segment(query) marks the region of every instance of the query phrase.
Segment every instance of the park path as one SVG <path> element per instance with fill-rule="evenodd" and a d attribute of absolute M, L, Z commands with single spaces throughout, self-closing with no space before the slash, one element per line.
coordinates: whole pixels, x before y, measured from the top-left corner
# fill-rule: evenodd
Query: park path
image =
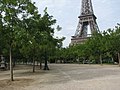
<path fill-rule="evenodd" d="M 15 73 L 15 78 L 21 78 L 32 79 L 32 81 L 28 81 L 29 84 L 28 84 L 24 86 L 18 87 L 20 86 L 15 87 L 13 84 L 12 89 L 10 86 L 9 90 L 120 90 L 120 69 L 118 66 L 112 65 L 113 66 L 107 65 L 102 65 L 104 66 L 96 65 L 88 65 L 70 64 L 51 64 L 50 67 L 50 71 L 39 71 L 37 70 L 34 74 L 27 70 L 16 70 Z M 2 90 L 6 90 L 9 88 L 5 88 Z M 24 83 L 26 83 L 25 81 Z"/>
<path fill-rule="evenodd" d="M 58 64 L 56 65 L 50 65 L 51 70 L 47 72 L 46 73 L 43 77 L 39 77 L 38 82 L 36 82 L 35 86 L 32 86 L 26 87 L 26 89 L 31 90 L 63 90 L 120 90 L 120 68 L 117 66 L 112 66 L 106 65 L 102 66 L 98 65 L 82 65 L 68 64 L 62 65 Z"/>

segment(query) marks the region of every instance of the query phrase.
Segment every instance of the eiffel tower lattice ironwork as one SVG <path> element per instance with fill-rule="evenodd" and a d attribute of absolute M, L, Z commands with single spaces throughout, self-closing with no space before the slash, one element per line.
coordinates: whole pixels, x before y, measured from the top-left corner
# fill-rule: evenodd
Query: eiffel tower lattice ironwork
<path fill-rule="evenodd" d="M 79 22 L 74 36 L 72 36 L 71 43 L 71 45 L 82 43 L 84 43 L 84 41 L 88 39 L 95 31 L 99 32 L 99 29 L 97 24 L 96 21 L 97 18 L 96 17 L 94 14 L 94 13 L 91 0 L 82 0 L 81 9 L 81 15 L 77 18 L 79 18 Z M 90 30 L 91 34 L 88 34 L 88 27 Z"/>

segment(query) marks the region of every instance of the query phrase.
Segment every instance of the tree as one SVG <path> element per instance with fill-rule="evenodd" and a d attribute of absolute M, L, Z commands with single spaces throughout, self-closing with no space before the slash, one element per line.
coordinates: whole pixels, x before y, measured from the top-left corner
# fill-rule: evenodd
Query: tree
<path fill-rule="evenodd" d="M 119 23 L 117 27 L 116 25 L 115 31 L 112 36 L 113 41 L 112 42 L 112 47 L 114 51 L 118 56 L 119 67 L 120 65 L 120 27 Z"/>
<path fill-rule="evenodd" d="M 45 61 L 44 70 L 49 70 L 47 63 L 48 60 L 51 55 L 54 55 L 50 53 L 55 53 L 53 52 L 57 49 L 55 48 L 59 48 L 61 46 L 61 42 L 65 39 L 64 38 L 58 39 L 59 38 L 54 38 L 54 31 L 55 29 L 51 27 L 56 23 L 56 19 L 53 19 L 53 16 L 50 16 L 47 12 L 47 7 L 44 11 L 44 14 L 42 18 L 43 22 L 42 20 L 43 24 L 42 25 L 43 30 L 44 30 L 42 34 L 43 34 L 43 36 L 42 41 L 43 41 L 41 45 L 42 45 L 42 48 L 44 53 L 44 57 Z M 57 29 L 60 30 L 61 29 L 58 25 Z"/>
<path fill-rule="evenodd" d="M 1 0 L 0 3 L 0 11 L 2 12 L 0 12 L 2 16 L 0 17 L 2 17 L 3 27 L 2 27 L 4 34 L 2 38 L 4 38 L 5 42 L 5 48 L 7 49 L 9 48 L 10 64 L 10 68 L 11 74 L 10 72 L 11 76 L 10 74 L 11 78 L 11 81 L 13 81 L 13 74 L 12 59 L 12 52 L 13 48 L 19 43 L 16 43 L 16 39 L 18 36 L 16 35 L 19 35 L 19 31 L 22 30 L 23 28 L 21 29 L 21 21 L 23 18 L 27 18 L 28 17 L 34 13 L 36 12 L 36 8 L 33 3 L 32 4 L 30 0 Z"/>

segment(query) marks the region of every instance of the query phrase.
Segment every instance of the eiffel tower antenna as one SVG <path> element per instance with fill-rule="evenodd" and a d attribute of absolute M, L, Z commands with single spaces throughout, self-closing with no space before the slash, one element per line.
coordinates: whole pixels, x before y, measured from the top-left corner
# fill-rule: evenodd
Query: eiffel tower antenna
<path fill-rule="evenodd" d="M 94 32 L 99 32 L 99 30 L 96 20 L 97 19 L 95 15 L 94 14 L 93 8 L 91 0 L 82 0 L 81 8 L 81 12 L 79 18 L 78 16 L 79 20 L 78 25 L 74 36 L 72 36 L 71 43 L 71 45 L 84 43 L 84 41 L 88 39 Z M 89 25 L 91 34 L 89 36 L 88 31 L 88 27 Z"/>

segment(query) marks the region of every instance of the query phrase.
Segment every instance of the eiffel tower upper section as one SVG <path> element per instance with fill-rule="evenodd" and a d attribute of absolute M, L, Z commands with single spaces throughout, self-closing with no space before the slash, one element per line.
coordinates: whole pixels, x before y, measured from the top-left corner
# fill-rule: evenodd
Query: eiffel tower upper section
<path fill-rule="evenodd" d="M 78 25 L 74 36 L 72 36 L 71 43 L 72 44 L 77 44 L 85 41 L 86 39 L 87 41 L 88 36 L 90 36 L 96 31 L 98 32 L 99 30 L 98 26 L 96 22 L 96 18 L 97 19 L 95 15 L 94 14 L 94 13 L 91 0 L 82 0 L 81 9 L 81 13 L 79 17 L 78 16 L 79 20 Z M 88 25 L 90 28 L 91 34 L 89 35 L 88 34 Z"/>
<path fill-rule="evenodd" d="M 89 15 L 90 15 L 94 14 L 92 5 L 91 0 L 82 0 L 81 15 L 82 16 L 86 15 L 84 16 Z"/>

